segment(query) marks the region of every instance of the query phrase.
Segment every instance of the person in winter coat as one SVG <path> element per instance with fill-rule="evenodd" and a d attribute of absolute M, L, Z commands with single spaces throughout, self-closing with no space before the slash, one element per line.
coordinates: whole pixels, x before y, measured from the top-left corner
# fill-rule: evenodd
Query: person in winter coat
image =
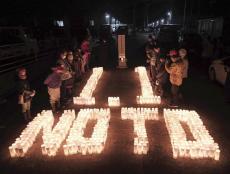
<path fill-rule="evenodd" d="M 70 51 L 69 52 L 65 51 L 63 51 L 60 53 L 60 57 L 58 61 L 57 62 L 57 66 L 61 66 L 64 69 L 61 77 L 62 81 L 61 90 L 61 101 L 63 105 L 68 99 L 68 90 L 67 92 L 68 87 L 67 87 L 69 82 L 72 78 L 72 74 L 71 67 L 68 62 L 67 59 L 67 55 L 68 55 Z"/>
<path fill-rule="evenodd" d="M 152 80 L 152 82 L 155 86 L 156 80 L 156 67 L 159 60 L 158 61 L 159 57 L 160 50 L 159 46 L 156 45 L 153 49 L 150 49 L 147 53 L 147 62 L 149 65 L 149 70 L 150 76 Z"/>
<path fill-rule="evenodd" d="M 180 57 L 179 58 L 178 54 L 176 50 L 171 50 L 169 54 L 170 58 L 172 62 L 170 63 L 167 61 L 166 65 L 165 63 L 165 68 L 168 73 L 169 73 L 171 86 L 171 93 L 172 97 L 171 104 L 172 107 L 176 107 L 178 105 L 179 101 L 179 92 L 180 86 L 181 86 L 183 82 L 183 78 L 184 64 Z"/>
<path fill-rule="evenodd" d="M 159 60 L 159 62 L 156 67 L 157 74 L 156 75 L 157 83 L 158 81 L 160 95 L 163 97 L 165 97 L 166 91 L 167 91 L 167 87 L 169 82 L 169 77 L 167 72 L 165 68 L 166 59 L 165 55 L 161 54 Z"/>
<path fill-rule="evenodd" d="M 18 76 L 19 80 L 17 85 L 18 97 L 19 101 L 18 102 L 22 107 L 22 113 L 25 121 L 30 121 L 32 119 L 31 114 L 31 110 L 30 112 L 32 98 L 35 96 L 35 90 L 33 90 L 30 88 L 30 84 L 28 80 L 27 79 L 27 73 L 25 68 L 22 68 L 18 70 Z"/>
<path fill-rule="evenodd" d="M 63 68 L 59 66 L 60 67 L 56 67 L 52 68 L 53 73 L 49 75 L 44 82 L 45 86 L 46 84 L 48 88 L 48 91 L 50 102 L 51 107 L 54 114 L 55 114 L 60 107 L 60 89 L 62 81 L 61 76 L 63 72 L 64 69 Z"/>

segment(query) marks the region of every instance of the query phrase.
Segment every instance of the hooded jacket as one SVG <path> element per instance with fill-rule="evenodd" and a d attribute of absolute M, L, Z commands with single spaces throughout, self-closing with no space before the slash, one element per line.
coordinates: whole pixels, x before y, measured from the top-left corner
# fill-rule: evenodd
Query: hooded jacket
<path fill-rule="evenodd" d="M 182 84 L 183 79 L 184 65 L 183 61 L 180 59 L 176 60 L 178 61 L 172 63 L 171 65 L 167 64 L 165 66 L 166 71 L 168 72 L 170 76 L 170 80 L 171 84 L 179 86 L 183 85 Z"/>

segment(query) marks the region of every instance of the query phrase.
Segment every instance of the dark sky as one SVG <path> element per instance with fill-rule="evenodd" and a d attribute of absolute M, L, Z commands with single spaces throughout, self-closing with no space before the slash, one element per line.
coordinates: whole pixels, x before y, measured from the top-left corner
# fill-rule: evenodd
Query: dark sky
<path fill-rule="evenodd" d="M 107 12 L 116 17 L 123 22 L 132 23 L 132 8 L 135 3 L 136 5 L 136 15 L 137 23 L 143 21 L 145 17 L 146 9 L 146 3 L 149 4 L 149 19 L 151 20 L 159 18 L 167 12 L 167 10 L 172 9 L 174 14 L 183 15 L 184 1 L 186 0 L 80 0 L 17 0 L 6 0 L 1 2 L 0 9 L 0 18 L 7 18 L 8 16 L 15 17 L 22 17 L 27 18 L 35 16 L 39 18 L 54 17 L 62 17 L 66 15 L 69 16 L 87 17 L 91 16 L 92 18 L 101 16 L 102 17 L 105 12 Z M 216 14 L 221 15 L 227 11 L 222 9 L 227 5 L 227 0 L 187 0 L 188 5 L 187 9 L 188 15 L 194 14 L 198 14 L 198 11 L 202 12 L 206 12 L 212 15 Z M 199 3 L 201 8 L 198 10 Z"/>

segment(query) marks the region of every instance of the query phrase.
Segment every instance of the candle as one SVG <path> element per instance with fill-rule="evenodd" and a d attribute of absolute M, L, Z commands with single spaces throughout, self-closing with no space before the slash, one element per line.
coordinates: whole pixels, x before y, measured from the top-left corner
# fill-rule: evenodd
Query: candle
<path fill-rule="evenodd" d="M 54 156 L 55 156 L 63 141 L 64 141 L 75 118 L 75 111 L 73 110 L 65 110 L 61 117 L 60 117 L 59 121 L 53 129 L 52 131 L 50 128 L 50 130 L 44 133 L 43 134 L 43 140 L 42 149 L 43 155 Z"/>
<path fill-rule="evenodd" d="M 120 101 L 119 97 L 108 97 L 108 104 L 111 108 L 112 107 L 120 106 Z"/>
<path fill-rule="evenodd" d="M 135 72 L 137 72 L 139 76 L 141 87 L 141 96 L 137 96 L 137 98 L 136 99 L 138 104 L 159 104 L 161 103 L 161 99 L 160 96 L 156 96 L 153 91 L 152 88 L 151 84 L 148 77 L 147 71 L 145 67 L 136 67 L 135 70 Z"/>
<path fill-rule="evenodd" d="M 70 133 L 66 141 L 68 143 L 67 144 L 63 146 L 65 155 L 79 154 L 86 155 L 102 153 L 102 152 L 104 148 L 107 137 L 107 133 L 109 125 L 110 115 L 110 110 L 108 109 L 104 109 L 100 108 L 102 109 L 81 109 L 76 120 L 75 120 L 71 129 L 70 128 Z M 87 123 L 90 120 L 97 120 L 97 122 L 95 126 L 94 127 L 92 135 L 90 138 L 85 138 L 84 135 L 85 130 Z"/>
<path fill-rule="evenodd" d="M 82 90 L 79 96 L 78 97 L 74 97 L 73 100 L 74 104 L 81 105 L 95 105 L 95 99 L 96 98 L 92 97 L 94 91 L 101 76 L 103 72 L 103 68 L 101 67 L 97 67 L 99 68 L 93 68 L 93 72 L 89 79 L 88 80 L 86 84 Z"/>
<path fill-rule="evenodd" d="M 149 144 L 148 140 L 147 135 L 145 124 L 145 120 L 157 120 L 159 119 L 158 114 L 158 109 L 156 108 L 122 108 L 121 111 L 121 116 L 122 120 L 126 120 L 129 119 L 134 121 L 134 132 L 137 137 L 134 138 L 134 153 L 139 155 L 146 154 L 148 154 L 147 153 L 149 149 Z"/>
<path fill-rule="evenodd" d="M 16 138 L 16 140 L 9 148 L 11 158 L 12 157 L 24 157 L 25 155 L 35 142 L 37 136 L 42 128 L 44 128 L 43 131 L 45 132 L 50 130 L 52 125 L 53 125 L 54 119 L 52 112 L 53 111 L 42 111 L 41 113 L 37 114 L 37 115 L 26 127 L 22 132 L 19 137 L 20 138 Z"/>
<path fill-rule="evenodd" d="M 211 158 L 215 160 L 219 160 L 220 152 L 220 150 L 218 144 L 214 142 L 214 141 L 209 132 L 203 124 L 203 123 L 199 115 L 194 111 L 180 110 L 178 109 L 174 110 L 164 109 L 164 116 L 166 124 L 169 134 L 170 137 L 173 154 L 173 158 L 177 158 L 181 157 L 185 158 L 198 159 L 207 158 Z M 180 122 L 183 122 L 187 124 L 195 140 L 196 141 L 188 141 L 186 135 L 186 134 Z"/>

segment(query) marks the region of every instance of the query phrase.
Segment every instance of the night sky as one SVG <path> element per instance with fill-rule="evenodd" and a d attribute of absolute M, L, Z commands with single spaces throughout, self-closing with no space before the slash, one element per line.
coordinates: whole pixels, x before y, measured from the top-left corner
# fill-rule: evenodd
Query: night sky
<path fill-rule="evenodd" d="M 155 20 L 165 15 L 168 10 L 172 10 L 174 14 L 180 17 L 183 15 L 184 5 L 185 0 L 134 0 L 130 1 L 120 0 L 85 0 L 81 1 L 77 0 L 58 0 L 54 1 L 42 0 L 8 0 L 1 3 L 0 10 L 0 21 L 19 20 L 24 20 L 25 21 L 35 17 L 38 18 L 44 19 L 48 17 L 53 18 L 63 18 L 63 16 L 89 18 L 101 18 L 107 12 L 113 16 L 117 18 L 124 23 L 132 23 L 133 19 L 133 7 L 136 6 L 136 20 L 137 24 L 141 25 L 145 19 L 146 13 L 146 6 L 148 6 L 149 21 Z M 227 1 L 223 0 L 187 0 L 187 15 L 202 15 L 204 12 L 206 16 L 223 15 L 227 15 L 223 9 L 226 5 Z"/>

